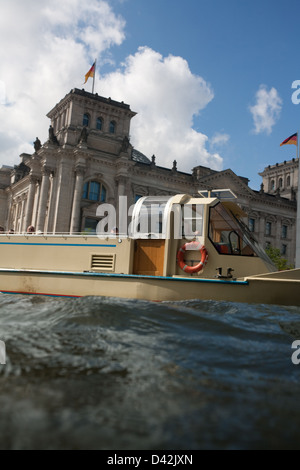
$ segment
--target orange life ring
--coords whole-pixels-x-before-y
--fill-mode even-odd
[[[187,243],[182,246],[178,251],[177,256],[177,262],[180,268],[187,273],[196,273],[203,269],[207,263],[208,259],[208,254],[206,249],[204,245],[203,246],[200,242],[192,241],[194,242]],[[184,261],[184,255],[185,253],[187,248],[190,250],[196,250],[200,251],[201,255],[201,259],[199,263],[197,265],[193,266],[188,266]]]

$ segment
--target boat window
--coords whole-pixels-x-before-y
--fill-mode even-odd
[[[169,207],[167,203],[173,197],[167,196],[145,196],[147,197],[142,197],[136,202],[132,216],[130,232],[133,238],[165,238],[166,236],[167,224]]]
[[[203,204],[181,204],[173,203],[174,196],[148,196],[142,197],[135,203],[130,230],[132,238],[158,238],[165,239],[171,237],[178,239],[185,238],[192,239],[198,236],[203,236],[203,212],[204,208]],[[168,232],[172,229],[172,233]],[[170,216],[173,212],[173,217]]]
[[[189,238],[197,236],[203,236],[203,214],[204,206],[201,204],[184,204],[181,211],[182,217],[182,234],[184,238]]]
[[[221,254],[225,254],[247,256],[257,256],[257,255],[245,233],[242,227],[238,222],[225,208],[220,202],[215,206],[210,208],[209,227],[209,237],[216,249]]]

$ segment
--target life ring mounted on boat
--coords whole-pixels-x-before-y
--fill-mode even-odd
[[[184,272],[192,274],[192,273],[196,273],[200,271],[204,268],[207,263],[208,259],[208,253],[204,245],[203,245],[199,242],[194,241],[185,244],[180,248],[179,249],[177,253],[177,262],[179,266]],[[184,259],[184,255],[187,249],[190,250],[198,250],[201,254],[201,259],[200,261],[197,265],[193,266],[189,266],[185,263]]]

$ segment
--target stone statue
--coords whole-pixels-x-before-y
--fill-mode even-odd
[[[79,143],[87,143],[88,133],[87,127],[85,126],[84,126],[81,132],[79,139]]]
[[[49,141],[54,144],[59,145],[59,143],[56,136],[55,136],[53,127],[52,126],[51,124],[49,127]]]
[[[129,140],[127,136],[125,136],[122,143],[121,152],[127,152],[129,145]]]
[[[41,142],[38,138],[37,136],[36,139],[34,143],[33,142],[34,146],[35,152],[39,152],[38,151],[41,147]]]

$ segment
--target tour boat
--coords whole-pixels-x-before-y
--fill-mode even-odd
[[[4,233],[0,235],[0,289],[1,293],[80,297],[85,296],[103,296],[160,301],[178,301],[192,299],[300,306],[300,268],[278,272],[243,221],[246,215],[236,203],[234,194],[229,190],[200,191],[198,197],[182,194],[171,196],[148,196],[140,198],[134,206],[129,227],[124,226],[125,217],[118,218],[121,224],[116,233],[111,233],[109,219],[99,222],[96,233],[65,234],[33,233],[16,234]]]

